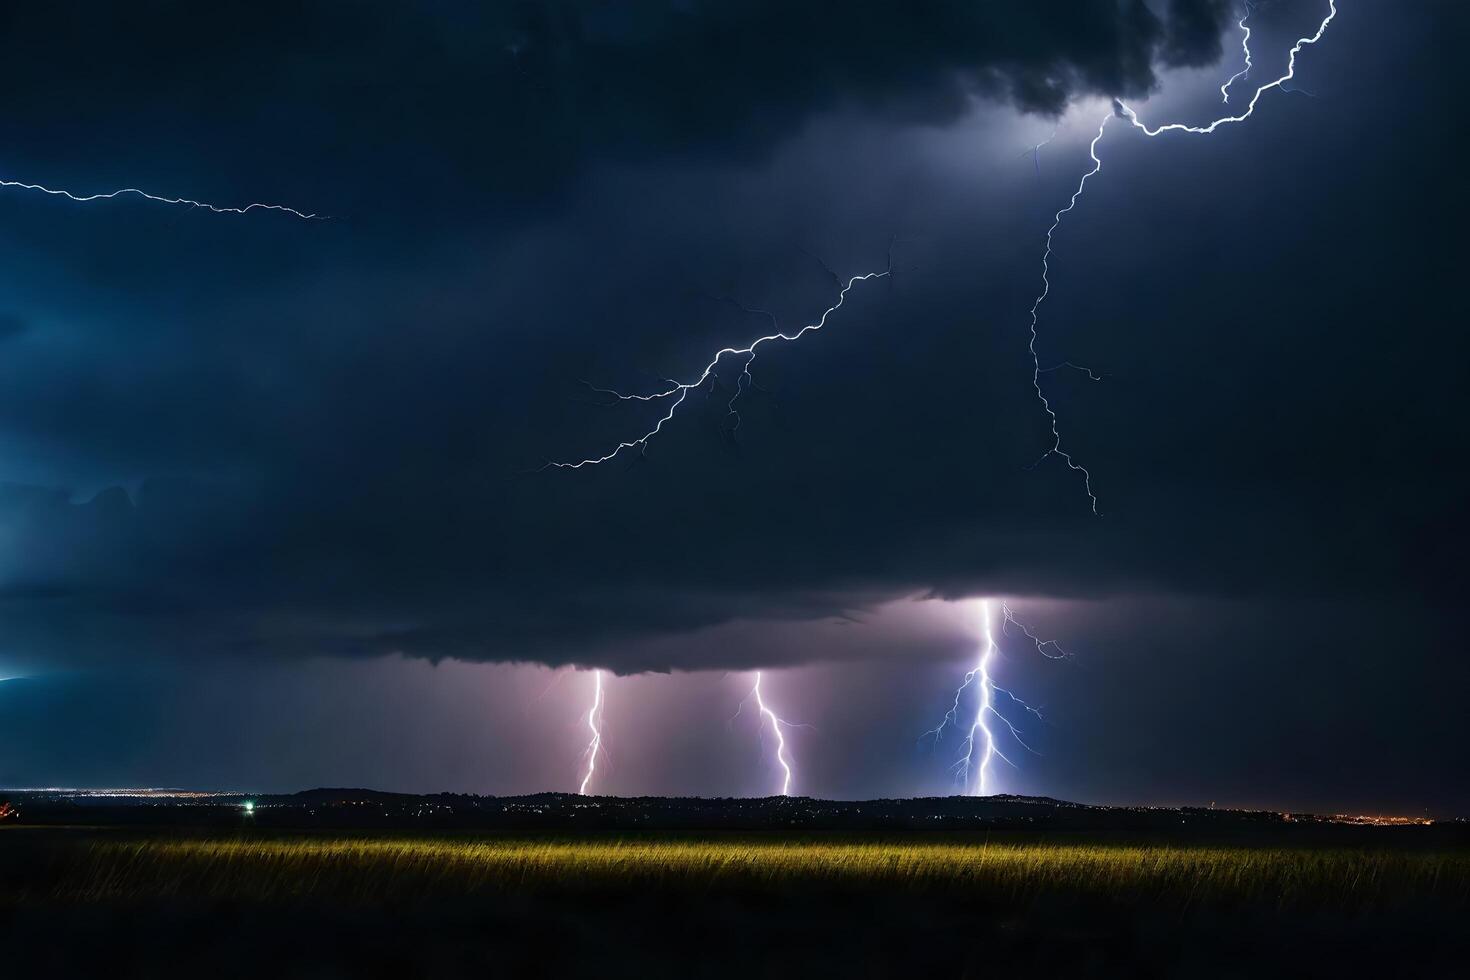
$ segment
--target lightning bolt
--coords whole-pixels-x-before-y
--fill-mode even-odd
[[[1047,417],[1052,438],[1051,445],[1033,467],[1053,456],[1059,458],[1073,471],[1081,474],[1093,514],[1098,516],[1098,500],[1093,490],[1091,473],[1063,448],[1058,419],[1041,385],[1041,375],[1056,368],[1042,369],[1037,351],[1039,312],[1050,292],[1050,267],[1055,235],[1064,217],[1076,207],[1090,179],[1100,172],[1102,165],[1097,149],[1112,118],[1122,118],[1149,137],[1155,137],[1167,132],[1179,132],[1201,135],[1213,134],[1221,127],[1243,122],[1252,116],[1262,96],[1271,89],[1280,89],[1295,77],[1296,60],[1302,49],[1319,42],[1337,14],[1336,0],[1328,0],[1328,11],[1314,34],[1299,38],[1289,51],[1287,70],[1283,75],[1257,88],[1243,112],[1218,118],[1203,126],[1173,123],[1150,127],[1142,122],[1134,111],[1118,98],[1114,100],[1113,109],[1101,122],[1088,150],[1092,165],[1081,177],[1066,206],[1057,211],[1045,235],[1045,245],[1042,256],[1042,290],[1037,296],[1030,311],[1030,336],[1029,349],[1033,362],[1033,387]],[[1239,26],[1246,32],[1245,47],[1249,67],[1249,33],[1245,23],[1251,12],[1249,7]],[[1240,72],[1222,87],[1222,95],[1227,103],[1230,84],[1245,72]]]
[[[1022,155],[1025,156],[1030,155],[1033,159],[1036,175],[1040,177],[1039,154],[1040,149],[1048,145],[1054,141],[1060,130],[1060,122],[1058,122],[1048,137],[1027,149]]]
[[[589,741],[584,753],[587,762],[587,766],[579,788],[579,794],[587,795],[589,786],[595,773],[600,751],[602,736],[601,730],[604,699],[603,672],[599,669],[593,671],[594,681],[594,695],[592,704],[586,715],[586,723],[590,733]]]
[[[243,214],[256,209],[283,212],[304,220],[325,220],[326,216],[313,213],[307,213],[282,205],[262,203],[251,203],[242,207],[219,206],[191,199],[156,195],[136,188],[124,188],[108,192],[80,195],[64,189],[56,189],[37,184],[10,180],[0,180],[0,188],[28,190],[65,198],[80,203],[115,199],[125,195],[137,196],[151,201],[168,205],[179,205],[202,209],[219,214]]]
[[[1043,368],[1038,350],[1040,313],[1051,291],[1051,265],[1056,235],[1065,217],[1076,208],[1092,178],[1102,171],[1102,160],[1097,151],[1111,120],[1121,118],[1150,137],[1173,131],[1207,135],[1226,125],[1242,122],[1252,116],[1263,94],[1295,78],[1296,58],[1303,48],[1319,42],[1337,13],[1335,0],[1328,0],[1328,12],[1313,35],[1298,39],[1289,52],[1287,71],[1282,76],[1257,88],[1243,112],[1222,117],[1200,127],[1177,122],[1150,128],[1123,102],[1115,98],[1112,111],[1102,119],[1087,149],[1092,166],[1083,173],[1065,206],[1055,212],[1045,234],[1041,259],[1042,287],[1030,307],[1028,348],[1033,368],[1033,389],[1046,417],[1051,438],[1050,444],[1031,469],[1056,456],[1073,472],[1080,474],[1093,516],[1101,514],[1090,471],[1064,447],[1059,420],[1042,384],[1042,375],[1068,368],[1085,374],[1093,382],[1103,378],[1089,368],[1067,361]],[[731,434],[739,428],[738,400],[753,381],[751,367],[761,345],[776,342],[794,342],[825,327],[830,316],[843,306],[850,291],[860,282],[890,276],[892,269],[891,249],[887,269],[851,277],[842,283],[837,300],[814,321],[791,334],[774,325],[773,332],[757,338],[745,346],[718,349],[693,381],[669,381],[665,388],[641,395],[602,387],[593,390],[625,402],[668,402],[668,408],[645,433],[616,444],[608,453],[578,460],[548,461],[540,468],[579,469],[608,462],[630,449],[644,454],[648,445],[678,413],[691,391],[700,388],[716,376],[723,358],[741,361],[734,393],[727,405],[727,417],[734,417]],[[1246,67],[1221,85],[1222,101],[1228,104],[1231,85],[1252,69],[1248,20],[1255,8],[1248,2],[1239,24]],[[1051,138],[1032,148],[1033,160],[1038,160],[1039,149]]]
[[[1002,626],[1002,633],[1008,635],[1008,627],[1014,626],[1028,639],[1032,642],[1037,653],[1048,659],[1059,660],[1071,659],[1071,655],[1054,640],[1042,640],[1015,616],[1007,603],[1002,602],[1003,621]]]
[[[991,760],[997,756],[1010,763],[996,748],[994,736],[989,727],[989,715],[999,716],[993,706],[994,685],[989,672],[990,665],[996,646],[991,625],[990,600],[981,600],[982,637],[981,652],[976,666],[966,674],[963,683],[956,691],[953,704],[938,727],[924,734],[933,737],[937,743],[946,727],[958,723],[963,695],[972,685],[978,688],[978,700],[974,716],[962,745],[963,754],[955,766],[957,784],[965,794],[979,796],[988,795],[989,786],[988,779]]]
[[[1303,48],[1318,43],[1337,14],[1336,0],[1328,0],[1328,12],[1315,33],[1298,39],[1289,52],[1287,71],[1279,77],[1257,88],[1243,113],[1221,117],[1203,126],[1193,126],[1182,123],[1170,123],[1151,128],[1139,120],[1135,112],[1120,100],[1115,100],[1116,112],[1149,137],[1155,137],[1166,132],[1183,132],[1198,135],[1212,134],[1220,127],[1246,121],[1253,113],[1262,95],[1271,89],[1279,89],[1295,78],[1296,60]]]
[[[891,254],[885,270],[853,276],[842,283],[837,299],[812,322],[791,333],[782,332],[777,326],[771,333],[758,337],[743,347],[727,347],[717,351],[693,381],[685,382],[670,380],[667,388],[646,394],[629,394],[606,388],[592,388],[597,392],[614,396],[617,400],[629,402],[654,402],[673,399],[664,415],[659,418],[652,428],[635,438],[621,442],[606,454],[574,461],[548,461],[540,468],[577,469],[609,462],[628,450],[637,450],[641,454],[651,442],[675,416],[691,391],[700,388],[716,375],[719,364],[723,358],[743,359],[742,369],[736,384],[736,392],[728,404],[729,414],[736,419],[734,429],[739,427],[739,415],[735,406],[742,392],[754,381],[749,370],[761,345],[779,342],[794,342],[825,327],[830,316],[843,306],[850,291],[859,283],[888,277],[892,270]],[[750,311],[769,316],[766,311]]]
[[[1253,5],[1247,0],[1244,5],[1245,14],[1237,24],[1243,33],[1242,48],[1244,59],[1244,67],[1238,72],[1230,77],[1220,88],[1223,103],[1229,104],[1229,90],[1233,83],[1249,73],[1252,67],[1250,46],[1251,30],[1247,22],[1253,11]]]
[[[783,774],[782,784],[780,792],[782,796],[789,796],[793,775],[792,765],[788,757],[784,729],[793,725],[777,716],[765,702],[762,693],[762,672],[756,670],[752,689],[741,702],[734,717],[738,717],[747,701],[754,699],[760,716],[761,732],[768,722],[776,738],[776,760]]]
[[[1041,375],[1046,372],[1041,366],[1039,354],[1036,347],[1039,337],[1039,312],[1050,291],[1050,265],[1054,236],[1066,214],[1074,209],[1085,190],[1088,180],[1101,170],[1102,163],[1096,152],[1109,121],[1113,118],[1111,114],[1103,120],[1089,146],[1089,154],[1094,166],[1084,174],[1066,206],[1055,213],[1053,220],[1045,235],[1045,246],[1042,257],[1042,290],[1037,296],[1030,311],[1029,341],[1028,347],[1033,363],[1033,387],[1047,417],[1052,438],[1052,444],[1033,467],[1053,456],[1063,460],[1069,469],[1082,474],[1085,489],[1093,514],[1098,515],[1098,500],[1092,488],[1090,472],[1063,449],[1058,417],[1045,393],[1041,383]]]
[[[967,733],[961,744],[961,756],[954,766],[956,785],[967,795],[985,796],[991,793],[990,770],[995,757],[1015,768],[1015,764],[997,746],[991,721],[998,721],[1015,742],[1032,754],[1041,755],[1028,742],[1024,733],[996,704],[997,694],[1040,721],[1045,720],[1041,710],[996,684],[991,672],[991,663],[999,648],[993,627],[992,600],[986,599],[980,602],[981,644],[978,662],[965,676],[939,726],[923,735],[939,743],[946,728],[959,725],[966,692],[975,687],[975,710]],[[1038,653],[1050,660],[1069,659],[1070,655],[1055,641],[1041,639],[1015,617],[1007,603],[1000,602],[1003,635],[1013,625],[1032,642]]]

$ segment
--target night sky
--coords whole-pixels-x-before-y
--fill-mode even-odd
[[[1117,119],[1098,146],[1103,167],[1056,235],[1037,348],[1041,365],[1085,364],[1040,375],[1068,451],[1090,470],[1101,516],[1051,444],[1027,346],[1045,231],[1090,165],[1087,145],[1119,96],[1151,124],[1219,117],[1219,84],[1241,67],[1237,8],[1223,0],[932,0],[898,3],[793,1],[257,3],[8,5],[0,18],[0,177],[86,194],[128,187],[231,206],[270,201],[332,218],[216,213],[128,198],[87,202],[0,188],[0,679],[0,785],[297,789],[318,785],[508,793],[577,788],[594,667],[609,670],[599,792],[764,796],[780,783],[750,707],[729,722],[761,667],[767,700],[787,719],[798,794],[854,798],[952,792],[957,736],[927,741],[975,659],[985,596],[1070,654],[1049,660],[1013,629],[1001,638],[995,680],[1044,716],[1001,703],[1035,752],[1001,738],[993,789],[1081,800],[1447,813],[1470,811],[1466,583],[1470,353],[1464,331],[1460,51],[1470,16],[1455,0],[1352,0],[1248,121],[1208,135],[1146,136]],[[727,360],[646,449],[580,471],[541,467],[600,454],[652,427],[660,406],[617,402],[582,383],[642,392],[697,374],[715,350],[820,317],[847,278],[890,268],[890,276],[857,283],[820,333],[761,349],[730,430],[740,363]],[[1231,108],[1285,69],[1286,51],[1326,16],[1326,0],[1273,0],[1252,15],[1254,71],[1234,87]]]

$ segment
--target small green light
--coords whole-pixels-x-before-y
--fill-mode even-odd
[[[247,814],[253,814],[255,805],[253,801],[247,800],[242,803],[244,812]]]

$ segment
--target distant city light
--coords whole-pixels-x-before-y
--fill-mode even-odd
[[[242,803],[242,807],[245,814],[252,815],[255,807],[254,801],[247,800]]]

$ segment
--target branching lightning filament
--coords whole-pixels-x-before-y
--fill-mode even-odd
[[[75,202],[84,203],[114,199],[124,196],[136,196],[158,203],[202,209],[219,214],[244,214],[253,210],[267,210],[283,212],[306,220],[325,220],[325,216],[314,213],[307,213],[282,205],[263,203],[251,203],[242,207],[220,206],[186,198],[155,195],[136,188],[124,188],[108,192],[88,194],[77,194],[67,190],[50,188],[39,184],[0,179],[0,188],[30,190],[53,196],[63,197]]]
[[[963,694],[973,686],[977,689],[977,705],[968,731],[962,743],[962,756],[955,765],[956,781],[963,794],[980,796],[988,795],[988,778],[990,762],[995,755],[1005,759],[996,749],[994,736],[989,727],[989,715],[996,714],[993,705],[994,686],[990,676],[990,663],[996,648],[991,625],[990,600],[982,600],[980,604],[982,623],[982,642],[980,656],[976,666],[966,674],[963,683],[956,691],[953,704],[938,727],[925,734],[939,741],[945,728],[958,722]]]
[[[1009,605],[1003,601],[1001,605],[1003,616],[1002,633],[1009,636],[1009,627],[1013,626],[1034,645],[1036,652],[1047,659],[1064,660],[1070,659],[1071,655],[1056,640],[1042,640],[1028,627],[1015,617]]]
[[[1179,132],[1201,135],[1211,134],[1223,126],[1245,121],[1253,114],[1262,95],[1272,89],[1280,89],[1295,76],[1296,58],[1304,47],[1315,44],[1322,38],[1337,13],[1335,0],[1328,0],[1328,11],[1314,34],[1298,39],[1289,51],[1287,69],[1283,75],[1257,88],[1242,113],[1221,117],[1203,126],[1174,123],[1150,127],[1140,121],[1135,112],[1120,100],[1114,100],[1113,109],[1101,122],[1089,146],[1089,156],[1093,164],[1082,176],[1067,205],[1057,212],[1045,235],[1045,244],[1042,256],[1042,290],[1037,296],[1030,311],[1030,351],[1033,362],[1033,387],[1049,422],[1051,444],[1037,464],[1054,455],[1072,470],[1081,474],[1093,514],[1098,515],[1098,500],[1092,488],[1091,473],[1063,448],[1057,415],[1041,386],[1041,375],[1053,369],[1042,369],[1037,351],[1039,311],[1051,291],[1050,268],[1055,235],[1064,217],[1076,207],[1090,179],[1101,171],[1102,162],[1096,151],[1112,118],[1122,118],[1150,138],[1169,132]],[[1246,60],[1246,68],[1229,79],[1221,88],[1222,100],[1228,104],[1231,84],[1251,70],[1250,31],[1246,24],[1253,8],[1247,4],[1245,15],[1238,24],[1244,33],[1242,45]]]
[[[1229,90],[1234,82],[1248,74],[1253,67],[1250,48],[1251,29],[1247,23],[1253,11],[1253,5],[1247,0],[1244,5],[1245,14],[1238,23],[1239,29],[1243,32],[1242,43],[1242,48],[1244,59],[1244,67],[1222,84],[1220,90],[1223,103],[1229,103]]]
[[[981,644],[978,662],[965,676],[939,726],[924,734],[938,745],[947,727],[959,725],[966,694],[973,689],[974,711],[969,728],[961,744],[961,755],[953,767],[956,785],[966,795],[990,795],[992,791],[991,763],[997,757],[1015,769],[1015,763],[1000,750],[991,724],[998,721],[1014,742],[1033,754],[1040,754],[1029,744],[1023,731],[996,704],[997,695],[1005,699],[1004,703],[1017,706],[1039,721],[1045,721],[1040,710],[995,683],[992,671],[993,659],[999,648],[993,626],[992,600],[980,601]],[[1071,656],[1054,641],[1040,639],[1014,616],[1008,604],[1001,602],[1002,632],[1012,625],[1032,642],[1037,652],[1048,659],[1065,659]]]
[[[586,715],[586,723],[591,735],[584,754],[586,759],[586,769],[579,788],[579,794],[587,795],[589,786],[595,773],[600,753],[602,734],[601,730],[604,699],[603,672],[599,669],[594,671],[594,693],[593,702]]]
[[[1096,152],[1111,116],[1105,117],[1089,146],[1089,154],[1094,166],[1084,174],[1066,206],[1054,214],[1053,221],[1045,234],[1045,246],[1042,257],[1042,290],[1037,296],[1030,311],[1029,348],[1033,363],[1033,387],[1047,417],[1052,443],[1037,464],[1052,456],[1062,459],[1068,468],[1082,475],[1085,490],[1094,515],[1098,514],[1098,500],[1092,488],[1090,472],[1063,449],[1058,417],[1042,387],[1041,375],[1056,368],[1043,369],[1037,349],[1039,312],[1050,291],[1050,261],[1053,249],[1053,240],[1064,216],[1075,208],[1085,189],[1089,179],[1100,171],[1102,164]],[[1090,370],[1086,371],[1090,378],[1094,376]]]
[[[607,388],[592,388],[597,392],[613,396],[620,401],[654,402],[672,398],[667,410],[647,432],[621,443],[605,454],[574,461],[549,461],[540,468],[578,469],[611,461],[627,450],[637,450],[640,454],[674,417],[692,390],[700,388],[715,376],[722,359],[743,360],[734,395],[728,405],[730,415],[735,417],[735,428],[739,426],[739,416],[735,406],[742,392],[754,382],[749,371],[761,345],[776,342],[794,342],[825,327],[830,316],[843,306],[849,293],[858,283],[888,277],[892,272],[891,256],[889,264],[884,270],[851,277],[842,284],[836,301],[812,322],[791,333],[786,333],[777,328],[771,333],[759,337],[743,347],[727,347],[716,352],[697,377],[689,382],[669,381],[666,388],[647,394],[629,394]]]
[[[1204,126],[1193,126],[1182,123],[1165,124],[1150,128],[1139,120],[1135,112],[1120,100],[1115,101],[1117,113],[1128,120],[1132,125],[1152,138],[1166,132],[1183,132],[1198,135],[1212,134],[1220,127],[1244,121],[1252,115],[1262,95],[1272,89],[1280,89],[1295,77],[1296,59],[1303,48],[1319,42],[1337,13],[1335,0],[1328,0],[1328,12],[1313,35],[1299,38],[1289,51],[1287,70],[1283,75],[1257,88],[1243,113],[1218,118]]]

